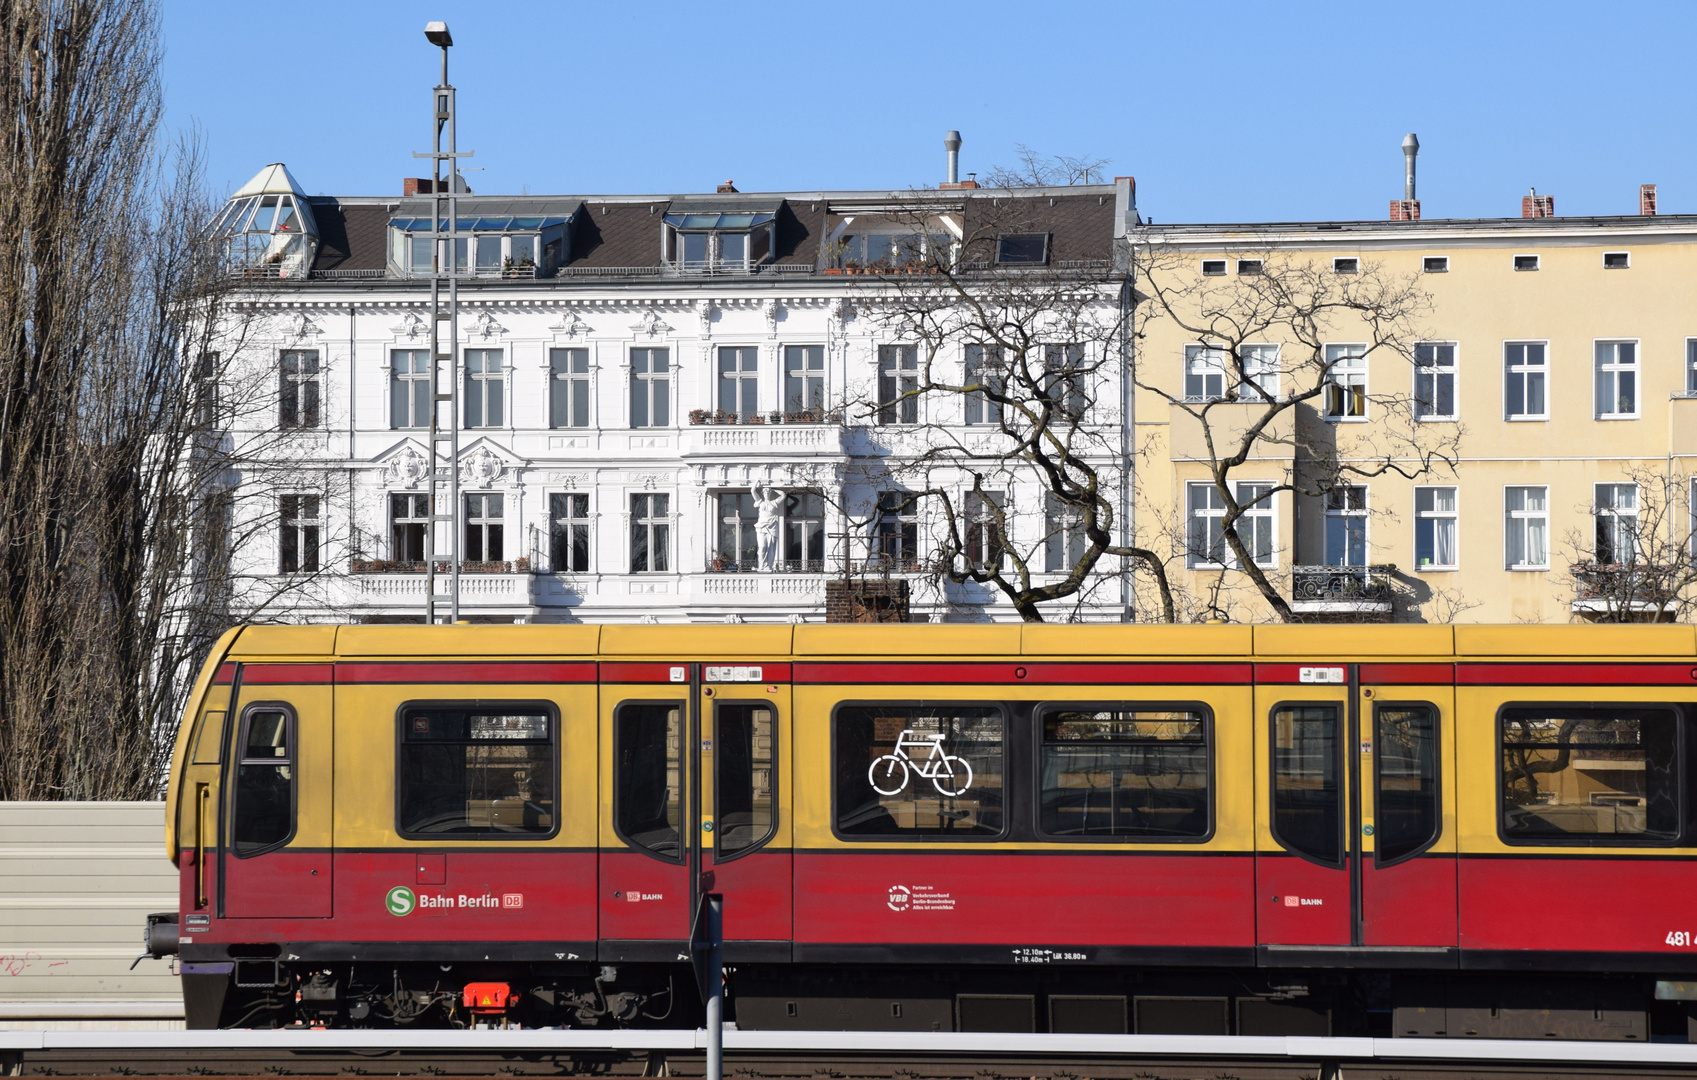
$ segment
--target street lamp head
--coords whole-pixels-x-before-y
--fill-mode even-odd
[[[447,24],[443,21],[434,21],[427,24],[424,31],[427,39],[431,44],[445,48],[452,46],[453,42]]]

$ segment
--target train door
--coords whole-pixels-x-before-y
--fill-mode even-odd
[[[1298,686],[1263,684],[1268,665],[1256,666],[1257,785],[1256,890],[1258,940],[1264,945],[1349,946],[1352,942],[1352,869],[1360,863],[1352,854],[1348,826],[1352,799],[1345,761],[1350,729],[1349,691],[1343,668],[1301,668]]]
[[[1258,940],[1267,946],[1386,947],[1435,951],[1453,948],[1456,943],[1455,830],[1447,828],[1442,779],[1453,744],[1453,690],[1448,686],[1361,685],[1362,675],[1375,679],[1405,665],[1337,665],[1294,668],[1288,681],[1270,666],[1264,673],[1287,685],[1257,685],[1260,762],[1257,771],[1262,823],[1257,840]]]
[[[228,720],[221,817],[217,906],[221,917],[278,919],[329,918],[332,914],[332,688],[328,682],[295,682],[317,676],[321,665],[242,665],[233,694],[238,706]]]
[[[690,810],[696,783],[691,766],[696,756],[687,752],[695,719],[688,665],[603,663],[601,717],[604,770],[601,790],[607,794],[599,853],[600,915],[599,958],[604,961],[674,962],[687,960],[692,893],[690,846],[695,830]]]
[[[699,774],[703,781],[702,822],[698,834],[703,890],[724,896],[725,958],[730,961],[788,961],[791,955],[793,862],[787,813],[781,812],[790,787],[782,767],[788,753],[789,683],[755,682],[765,672],[757,666],[707,666],[700,710],[702,725]],[[735,681],[717,681],[714,676],[732,675]]]
[[[1367,946],[1446,950],[1457,947],[1457,847],[1453,808],[1454,747],[1454,694],[1452,685],[1385,685],[1386,668],[1429,665],[1360,665],[1360,712],[1362,727],[1354,778],[1364,794],[1359,830],[1363,838],[1360,926],[1360,943]],[[1440,666],[1448,683],[1449,665]]]

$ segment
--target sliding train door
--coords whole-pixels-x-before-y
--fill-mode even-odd
[[[1404,952],[1418,966],[1445,967],[1456,944],[1456,854],[1452,786],[1444,780],[1453,774],[1454,695],[1448,665],[1406,664],[1257,665],[1258,784],[1259,800],[1256,861],[1258,937],[1270,963],[1324,964],[1327,950],[1388,948]]]
[[[792,861],[788,815],[782,811],[788,792],[789,664],[604,663],[601,714],[603,744],[610,747],[600,855],[600,960],[675,963],[686,959],[695,905],[704,892],[724,896],[725,959],[730,962],[787,961],[792,937]]]

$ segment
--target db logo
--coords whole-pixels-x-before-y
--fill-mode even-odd
[[[892,911],[904,911],[910,908],[912,897],[911,890],[905,886],[897,885],[891,887],[888,894],[887,905]]]
[[[507,893],[502,895],[502,905],[503,909],[522,909],[524,906],[524,899],[522,893]]]
[[[397,886],[388,891],[385,900],[385,906],[389,913],[396,916],[405,916],[411,913],[416,905],[416,897],[413,890],[405,886]]]

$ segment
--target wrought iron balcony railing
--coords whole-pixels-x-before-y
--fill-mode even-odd
[[[1299,604],[1358,604],[1387,605],[1392,602],[1391,580],[1395,570],[1394,564],[1363,566],[1297,566],[1293,568],[1293,600]]]

